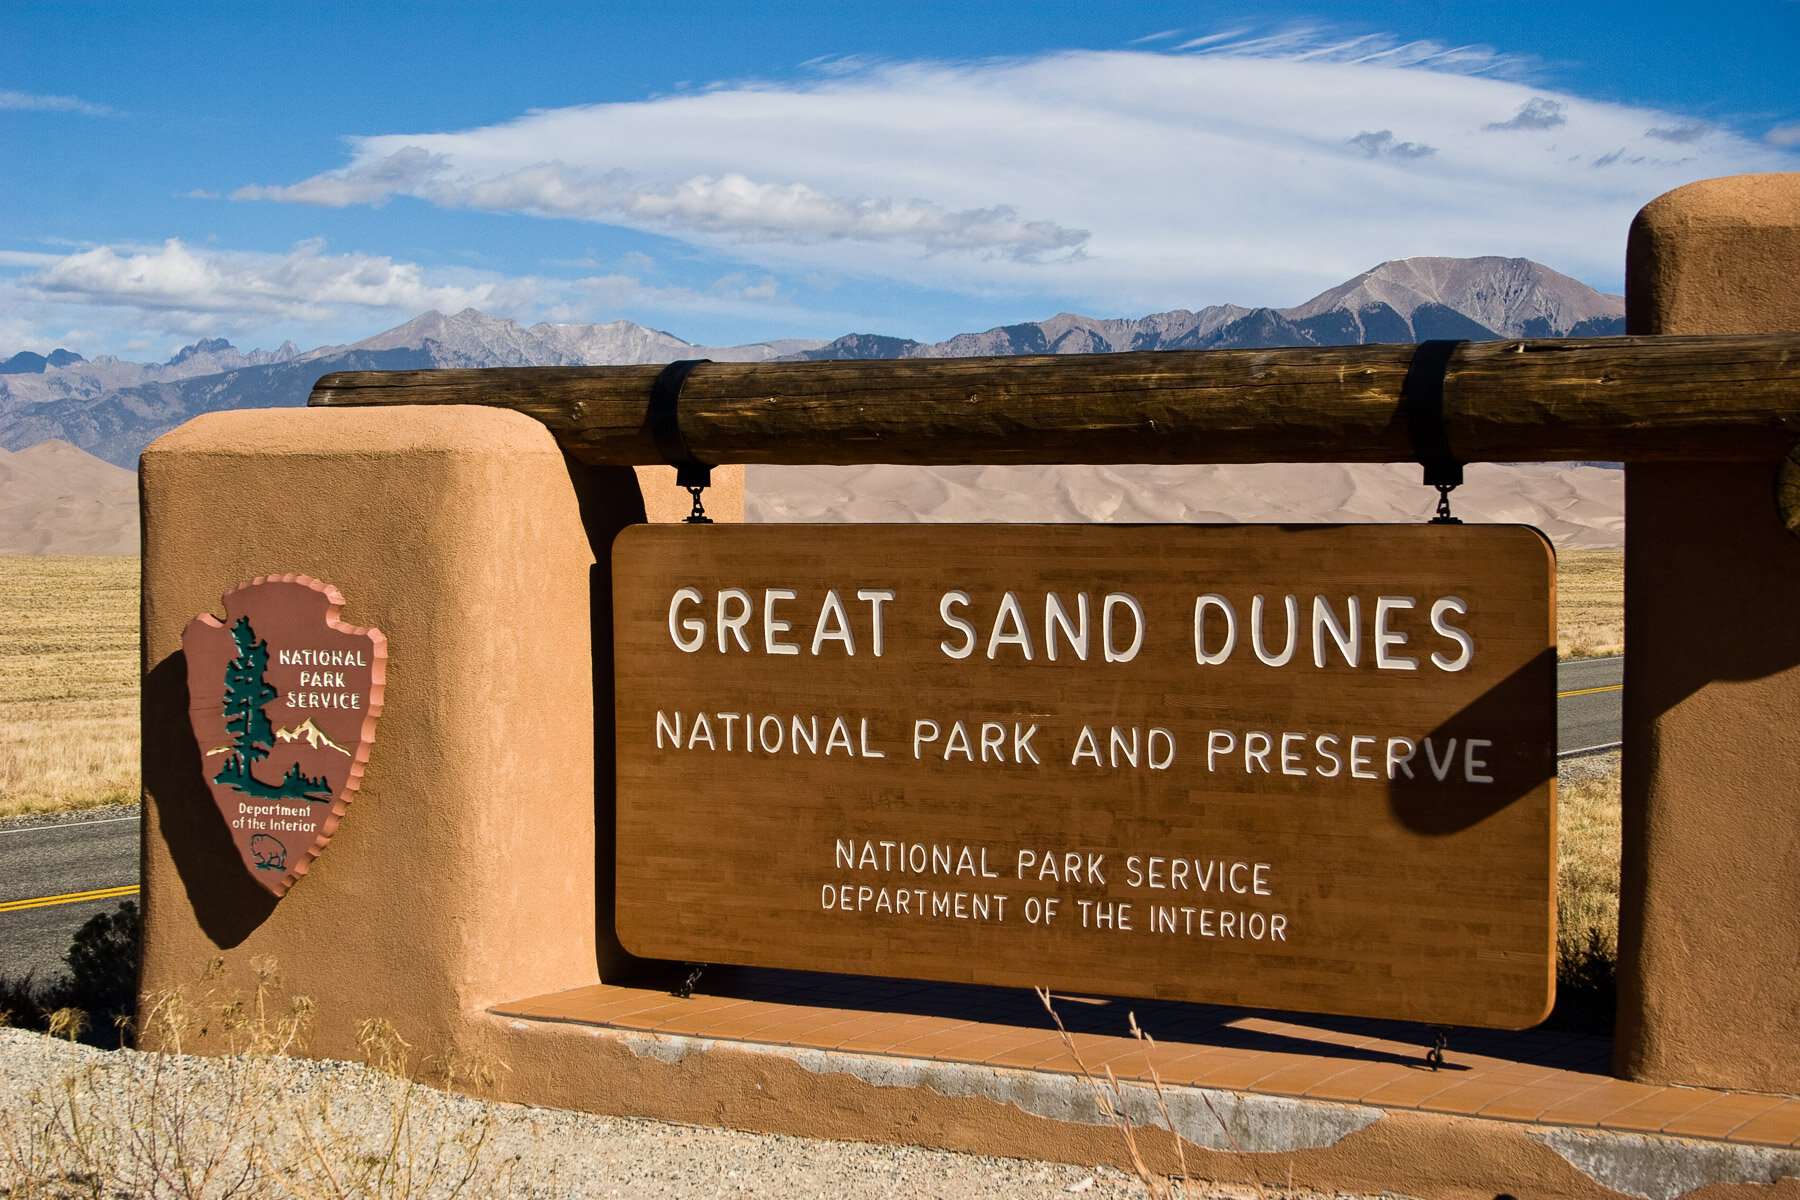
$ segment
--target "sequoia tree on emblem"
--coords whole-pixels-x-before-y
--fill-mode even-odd
[[[192,726],[199,745],[205,779],[245,865],[257,883],[279,898],[304,874],[334,833],[362,779],[381,709],[385,678],[386,639],[378,629],[354,627],[337,619],[345,600],[334,587],[304,575],[260,576],[223,594],[224,621],[204,612],[189,623],[183,634]]]

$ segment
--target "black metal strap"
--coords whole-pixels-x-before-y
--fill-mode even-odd
[[[1432,523],[1461,523],[1449,511],[1448,492],[1463,483],[1463,463],[1454,453],[1449,442],[1444,410],[1444,385],[1452,356],[1466,341],[1439,339],[1419,343],[1410,362],[1401,393],[1410,437],[1416,458],[1423,467],[1423,483],[1439,491],[1438,514]]]
[[[670,465],[676,468],[678,485],[690,490],[709,486],[711,465],[698,460],[688,447],[679,425],[679,399],[684,382],[696,366],[712,360],[696,359],[671,362],[659,374],[652,388],[648,414],[651,434],[659,452]]]

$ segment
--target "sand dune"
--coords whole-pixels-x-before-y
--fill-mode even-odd
[[[926,468],[881,465],[844,467],[752,466],[746,469],[746,519],[761,522],[1292,522],[1409,522],[1430,519],[1437,494],[1421,484],[1419,467],[1408,464],[1266,464],[1250,466],[981,466]],[[61,441],[47,441],[17,452],[0,451],[0,554],[136,555],[139,546],[136,476]],[[1453,498],[1454,512],[1467,521],[1524,523],[1537,527],[1562,549],[1609,549],[1623,546],[1623,473],[1619,469],[1565,464],[1473,464]]]
[[[1436,492],[1422,485],[1420,467],[1410,464],[1264,464],[1201,466],[985,466],[923,468],[880,465],[841,467],[753,466],[747,468],[747,520],[762,522],[1288,522],[1415,522],[1429,519],[1435,512]],[[1566,464],[1470,464],[1464,485],[1451,496],[1454,513],[1466,521],[1520,523],[1536,526],[1561,549],[1622,548],[1624,528],[1623,472],[1616,468]]]
[[[67,443],[52,439],[15,452],[0,450],[0,554],[53,555],[136,555],[139,551],[137,474],[106,462]]]

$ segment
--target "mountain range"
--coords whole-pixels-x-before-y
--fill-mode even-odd
[[[434,311],[357,343],[300,351],[291,341],[272,351],[241,352],[222,339],[203,339],[162,363],[132,362],[105,355],[90,361],[60,348],[47,356],[24,351],[0,363],[0,448],[16,450],[57,439],[121,467],[132,467],[147,442],[202,412],[241,408],[301,406],[319,376],[341,370],[653,363],[700,357],[721,361],[967,356],[1405,342],[1442,337],[1481,339],[1622,334],[1624,302],[1524,258],[1410,258],[1384,263],[1293,308],[1248,308],[1227,304],[1126,319],[1067,314],[927,343],[892,335],[853,333],[829,342],[787,339],[728,347],[701,346],[633,323],[523,325],[469,309],[450,317]]]
[[[1197,311],[1177,310],[1134,319],[1098,319],[1065,312],[1045,321],[1010,325],[929,344],[881,335],[855,334],[787,356],[796,359],[922,358],[1236,348],[1414,342],[1437,338],[1492,340],[1517,337],[1605,336],[1624,333],[1624,298],[1607,295],[1528,259],[1486,258],[1417,258],[1387,262],[1291,309],[1214,305]]]

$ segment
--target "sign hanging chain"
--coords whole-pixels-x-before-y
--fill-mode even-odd
[[[652,436],[658,450],[677,473],[676,484],[686,489],[692,498],[692,509],[684,523],[697,524],[714,523],[705,515],[701,494],[710,483],[711,464],[701,462],[691,452],[679,427],[679,401],[682,388],[689,374],[700,364],[712,361],[708,359],[671,361],[659,374],[653,385],[649,405],[648,419]]]
[[[1436,509],[1436,515],[1427,523],[1432,524],[1462,524],[1461,519],[1452,515],[1449,494],[1461,481],[1461,464],[1456,464],[1457,479],[1452,482],[1445,482],[1439,479],[1433,479],[1428,465],[1425,482],[1429,486],[1435,487],[1439,494]]]
[[[1452,516],[1449,497],[1451,491],[1463,482],[1463,464],[1450,447],[1444,409],[1444,387],[1453,354],[1466,342],[1462,340],[1427,340],[1418,345],[1410,362],[1402,390],[1402,402],[1415,455],[1423,468],[1423,483],[1438,491],[1436,514],[1429,524],[1462,524],[1461,519]]]

